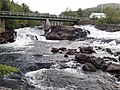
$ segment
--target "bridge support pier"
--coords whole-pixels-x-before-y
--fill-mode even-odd
[[[51,26],[51,24],[49,20],[50,19],[46,19],[44,26],[45,33],[48,32]]]
[[[0,33],[5,32],[5,19],[0,19]]]

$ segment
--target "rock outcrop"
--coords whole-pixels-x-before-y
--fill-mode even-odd
[[[81,53],[91,54],[96,52],[95,51],[94,52],[93,47],[89,47],[91,46],[87,47],[77,47],[79,48]]]
[[[13,29],[12,31],[7,31],[0,33],[0,44],[6,43],[9,42],[14,42],[15,41],[16,33]]]
[[[79,62],[80,63],[90,62],[92,58],[90,56],[83,54],[79,53],[75,55],[75,61]]]
[[[101,30],[108,31],[108,32],[112,32],[119,31],[120,29],[120,24],[105,24],[101,25],[96,25],[95,27]]]
[[[88,32],[88,31],[83,30],[83,29],[70,26],[69,27],[55,26],[51,26],[50,31],[51,29],[51,31],[47,33],[46,38],[46,39],[51,40],[73,40],[86,37]]]

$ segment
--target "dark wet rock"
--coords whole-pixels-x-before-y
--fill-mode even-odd
[[[97,48],[99,46],[94,46],[94,48]]]
[[[94,46],[95,50],[100,50],[104,51],[104,48],[99,46],[95,46],[95,48]]]
[[[63,63],[59,63],[60,67],[60,69],[63,69],[70,68],[67,64]]]
[[[119,73],[115,73],[115,75],[114,75],[117,79],[118,82],[120,82],[120,71]]]
[[[107,64],[102,64],[101,67],[102,71],[107,71],[105,70],[109,67],[108,66]]]
[[[87,71],[95,72],[96,71],[96,67],[91,63],[87,63],[83,65],[82,70]]]
[[[58,49],[62,51],[66,51],[68,50],[64,47],[60,47],[62,48],[60,48]]]
[[[58,26],[51,26],[51,32],[50,32],[46,35],[46,39],[51,40],[73,40],[85,37],[87,36],[87,31],[84,30],[80,28],[70,27],[71,26],[66,27]]]
[[[36,87],[32,86],[25,81],[13,79],[7,79],[9,78],[6,79],[0,78],[0,86],[8,88],[10,88],[13,90],[16,89],[14,90],[19,90],[17,89],[21,90],[32,90]],[[30,89],[30,88],[31,88],[32,89]],[[8,90],[9,90],[10,89],[8,89]]]
[[[118,58],[118,59],[120,63],[120,55]]]
[[[120,54],[119,50],[118,52],[115,52],[114,54],[115,56],[119,56]]]
[[[34,71],[39,69],[39,68],[36,64],[32,63],[28,63],[30,64],[26,65],[26,70],[29,71]]]
[[[81,53],[91,54],[96,52],[95,51],[94,52],[93,47],[79,47]]]
[[[44,68],[48,69],[55,63],[36,63],[36,65],[39,69],[43,69]]]
[[[71,68],[65,63],[59,63],[52,65],[51,68],[56,68],[54,69],[58,68],[56,69],[62,69]]]
[[[56,53],[60,52],[59,51],[59,48],[52,48],[51,52]]]
[[[39,54],[35,54],[32,56],[37,57],[43,57],[43,55]]]
[[[12,79],[20,80],[24,77],[24,73],[23,73],[20,71],[13,73],[9,75],[9,78]]]
[[[102,40],[101,41],[101,42],[108,43],[112,42],[112,41],[116,39],[104,39]]]
[[[120,82],[120,72],[114,75],[117,79],[118,82]]]
[[[108,43],[112,42],[113,40],[116,44],[120,44],[120,40],[118,39],[105,39],[101,40],[101,42]]]
[[[51,52],[56,53],[60,52],[58,53],[62,54],[62,52],[64,52],[68,50],[64,47],[60,47],[62,48],[53,48],[52,47]]]
[[[106,71],[106,72],[115,73],[119,73],[120,71],[120,65],[118,64],[109,63],[107,68]]]
[[[9,42],[14,42],[15,41],[16,33],[14,30],[9,31],[8,29],[7,31],[0,33],[0,44],[6,43]]]
[[[111,61],[118,62],[118,60],[112,57],[102,57],[106,60],[104,61]]]
[[[65,53],[68,55],[75,55],[76,52],[77,54],[77,50],[75,49],[67,49],[69,50]]]
[[[103,49],[101,48],[103,47],[98,47],[99,50]]]
[[[37,36],[29,34],[27,34],[25,35],[31,39],[31,40],[36,41],[38,40]]]
[[[75,61],[79,62],[80,63],[90,62],[91,61],[91,57],[84,54],[79,53],[75,55]]]
[[[69,56],[66,54],[63,56],[66,58]]]
[[[59,50],[59,54],[62,54],[64,52],[60,51]]]
[[[118,76],[117,81],[120,82],[120,77],[119,78]]]
[[[97,57],[98,58],[93,58],[91,61],[92,64],[98,69],[100,69],[103,63],[104,65],[105,63],[103,59],[104,58]]]
[[[87,33],[90,34],[90,32],[91,31],[87,30]]]
[[[100,25],[96,25],[95,27],[101,30],[108,31],[108,32],[112,32],[119,31],[120,29],[120,24],[104,24]]]
[[[106,48],[106,51],[110,54],[112,55],[113,53],[110,48]]]

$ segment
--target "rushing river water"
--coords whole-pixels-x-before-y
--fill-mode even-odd
[[[0,45],[0,63],[9,65],[17,67],[21,70],[27,80],[28,83],[36,87],[35,90],[115,90],[110,88],[113,84],[111,82],[112,80],[110,74],[103,72],[99,70],[98,71],[93,73],[89,73],[82,71],[81,66],[82,68],[82,64],[77,63],[72,60],[75,56],[70,56],[67,58],[64,57],[64,54],[54,54],[50,52],[51,48],[54,47],[60,47],[73,48],[78,49],[79,46],[93,46],[97,53],[91,55],[93,55],[97,57],[102,57],[106,56],[113,57],[117,59],[119,57],[114,57],[114,55],[111,55],[103,50],[98,50],[94,47],[98,46],[102,48],[103,49],[107,48],[111,48],[112,52],[120,51],[120,32],[108,32],[102,31],[97,29],[93,26],[87,25],[89,26],[80,26],[82,28],[90,31],[91,34],[90,34],[86,40],[80,41],[79,40],[73,41],[64,40],[60,41],[56,40],[57,41],[46,40],[44,36],[43,37],[44,32],[42,29],[34,28],[24,28],[16,29],[17,33],[18,34],[15,42],[13,43],[4,44]],[[104,85],[105,83],[105,86],[101,86]],[[119,90],[120,89],[115,89],[117,90]],[[74,26],[77,27],[79,27],[78,26]]]

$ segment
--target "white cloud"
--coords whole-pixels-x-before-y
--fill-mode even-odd
[[[78,10],[80,8],[84,9],[87,8],[91,7],[95,7],[100,4],[103,3],[103,4],[106,3],[120,3],[120,0],[13,0],[16,2],[21,3],[25,3],[29,6],[31,10],[35,11],[39,11],[41,13],[48,13],[55,14],[59,14],[63,11],[65,11],[68,6],[71,10]]]

